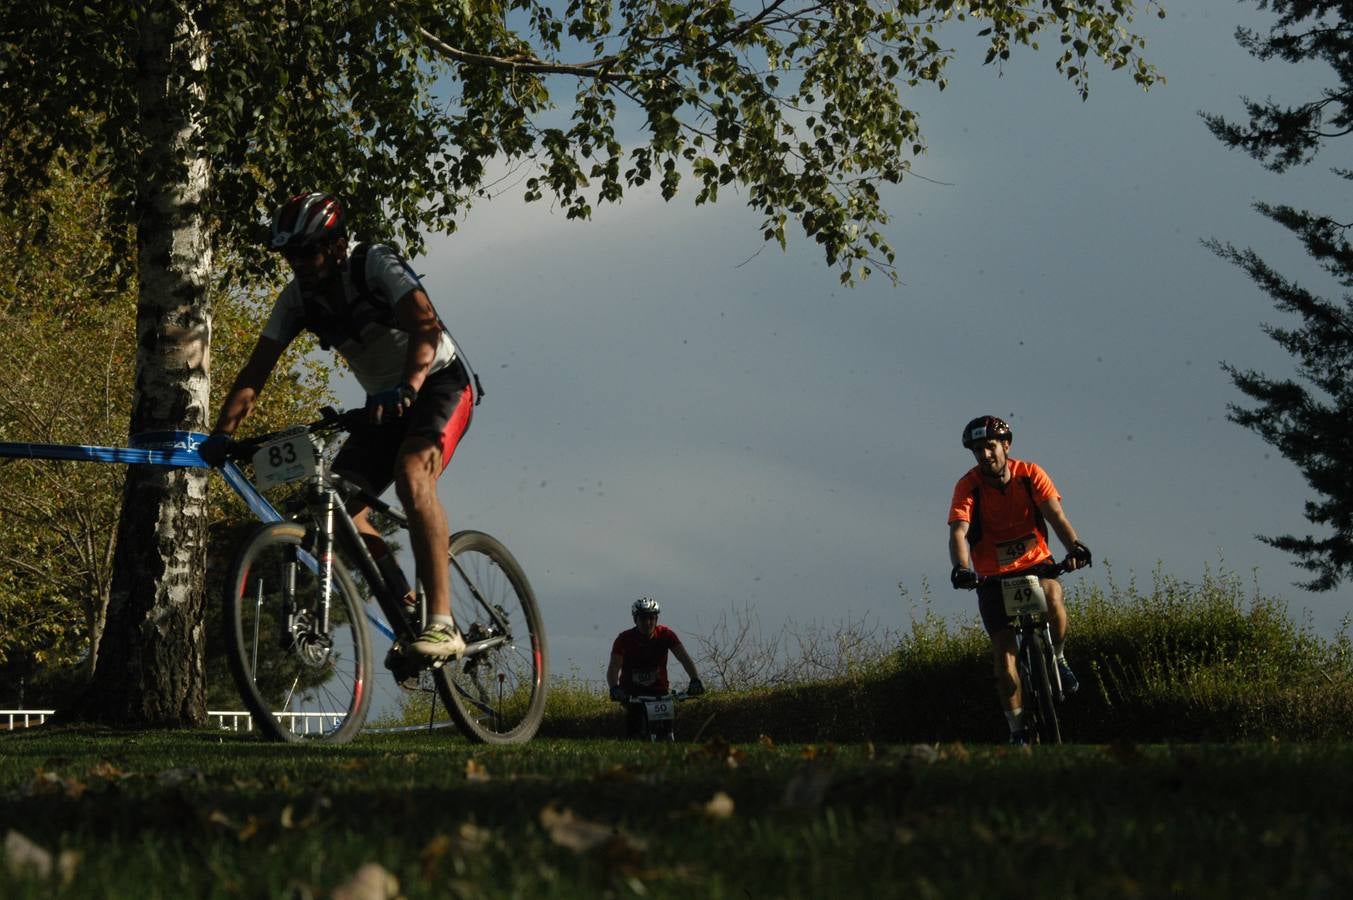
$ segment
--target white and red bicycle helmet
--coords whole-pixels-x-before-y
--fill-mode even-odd
[[[273,219],[270,242],[271,250],[282,251],[313,247],[327,240],[346,235],[346,219],[341,202],[332,194],[316,192],[293,196],[278,208]]]

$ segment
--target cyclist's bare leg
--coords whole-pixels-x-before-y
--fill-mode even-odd
[[[433,441],[419,437],[409,437],[402,443],[395,468],[395,488],[401,504],[409,520],[408,530],[418,578],[427,596],[429,614],[449,617],[451,613],[449,572],[446,561],[450,535],[447,517],[436,491],[436,482],[442,470],[440,449]]]
[[[1068,616],[1063,599],[1063,589],[1059,581],[1055,579],[1040,579],[1048,604],[1048,617],[1053,645],[1055,651],[1060,651],[1064,644],[1068,628]]]
[[[1022,708],[1022,699],[1016,664],[1016,655],[1017,649],[1014,629],[1007,628],[991,635],[993,668],[998,701],[1004,711],[1012,711]]]

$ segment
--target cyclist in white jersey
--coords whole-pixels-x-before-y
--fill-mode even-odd
[[[312,193],[293,196],[275,212],[270,247],[284,255],[295,276],[281,293],[255,347],[225,399],[212,434],[200,449],[205,461],[221,465],[234,432],[250,413],[284,350],[302,330],[310,330],[345,359],[367,395],[368,425],[355,429],[334,463],[334,469],[377,495],[393,484],[407,516],[417,576],[427,595],[430,620],[410,649],[433,658],[458,656],[466,645],[451,616],[447,551],[451,531],[435,486],[469,425],[475,401],[474,377],[415,274],[393,250],[378,244],[356,250],[350,259],[344,210],[340,201],[331,194]],[[412,606],[413,594],[365,508],[359,501],[349,510],[379,567]]]

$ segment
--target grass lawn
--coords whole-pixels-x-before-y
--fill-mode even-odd
[[[1349,896],[1353,883],[1353,748],[1340,744],[1263,743],[1246,745],[1076,746],[1019,751],[993,746],[704,744],[644,745],[608,740],[541,740],[515,749],[471,746],[450,732],[367,736],[346,747],[291,747],[221,732],[119,733],[83,729],[18,732],[0,736],[0,828],[5,840],[0,897],[86,896],[143,898],[188,896],[511,897],[561,896],[788,897],[944,896],[1153,897]]]

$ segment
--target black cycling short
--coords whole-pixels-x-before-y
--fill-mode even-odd
[[[1035,575],[1045,579],[1056,580],[1057,566],[1051,556],[1042,562],[1018,570],[987,577],[977,589],[980,615],[988,635],[1010,628],[1010,616],[1006,613],[1001,583],[1001,578],[1029,575]]]
[[[424,380],[415,402],[402,417],[389,419],[378,425],[367,424],[355,427],[333,463],[334,470],[357,481],[377,496],[392,484],[400,448],[407,437],[424,437],[441,448],[443,471],[449,463],[461,438],[468,429],[473,411],[473,392],[464,366],[458,360]]]

